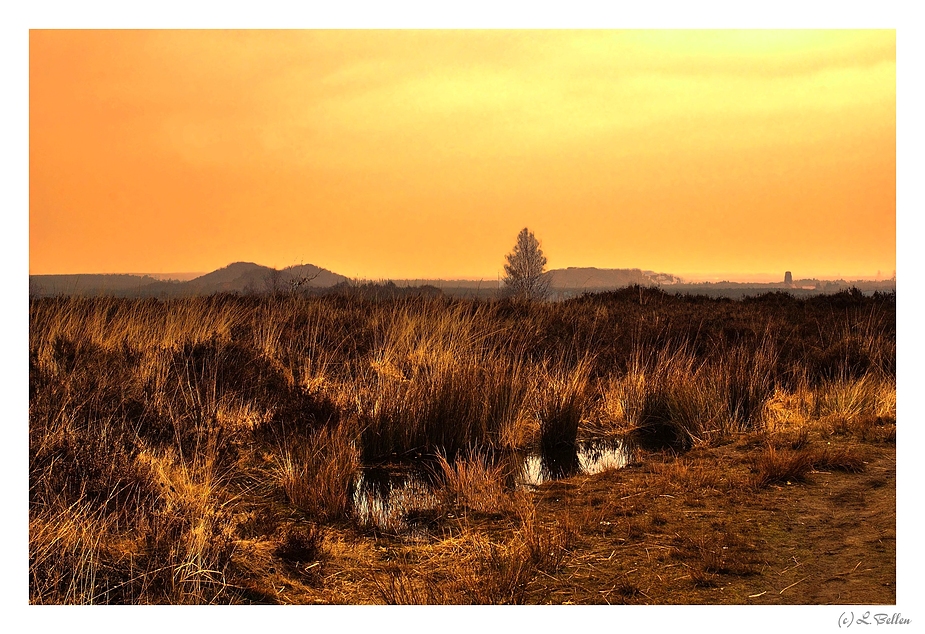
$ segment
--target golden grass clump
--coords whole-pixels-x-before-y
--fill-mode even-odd
[[[215,469],[214,454],[206,452],[202,459],[187,463],[169,450],[163,453],[141,453],[138,460],[147,465],[160,489],[162,504],[153,512],[151,528],[146,536],[146,549],[162,567],[146,572],[145,582],[154,586],[155,591],[163,593],[164,598],[174,603],[212,603],[222,601],[228,591],[226,577],[234,549],[236,528],[233,511],[235,500],[223,486],[222,477]]]
[[[776,385],[775,377],[778,354],[770,331],[766,331],[756,343],[736,342],[723,346],[719,352],[719,358],[709,366],[709,378],[725,406],[720,419],[724,432],[748,429],[762,429],[765,422],[766,408],[775,391]]]
[[[67,507],[47,508],[30,514],[29,528],[30,542],[29,573],[30,602],[34,604],[54,603],[89,604],[105,601],[105,596],[115,584],[109,577],[103,550],[107,546],[112,526],[105,513],[88,502],[73,504]]]
[[[523,527],[504,539],[493,539],[473,530],[466,530],[459,535],[442,540],[424,552],[420,559],[400,555],[371,572],[370,577],[380,599],[387,604],[468,604],[488,605],[528,603],[536,578],[559,570],[567,557],[571,534],[562,530]]]
[[[896,386],[895,379],[886,379],[869,374],[857,379],[841,378],[823,382],[815,392],[815,417],[821,419],[842,420],[850,424],[864,418],[891,417],[895,419],[896,413]]]
[[[860,473],[866,470],[865,454],[857,448],[848,446],[833,447],[829,445],[815,447],[810,451],[813,468],[819,471],[842,471],[852,473]]]
[[[367,460],[402,454],[444,452],[451,457],[469,447],[499,447],[517,437],[530,384],[519,355],[506,355],[489,334],[484,311],[471,314],[459,309],[441,311],[428,304],[417,311],[396,308],[380,342],[373,353],[368,370],[361,375],[355,401],[362,432],[362,452]]]
[[[464,458],[459,456],[452,464],[442,455],[438,455],[437,460],[438,477],[441,484],[441,493],[446,505],[450,508],[489,514],[510,510],[511,500],[503,485],[506,468],[502,463],[491,465],[485,455],[475,454]]]
[[[799,482],[805,482],[809,473],[813,470],[813,454],[806,450],[779,450],[769,443],[764,451],[759,455],[755,462],[756,473],[753,478],[753,483],[756,488],[764,488],[773,484],[789,484]]]
[[[710,400],[713,394],[702,381],[697,360],[684,346],[675,349],[664,347],[654,351],[639,347],[634,350],[628,372],[620,386],[622,410],[632,429],[632,433],[642,445],[687,448],[703,440],[704,432],[711,428],[716,417],[715,402]]]
[[[352,493],[359,466],[359,453],[345,424],[332,428],[324,427],[313,432],[306,438],[288,437],[280,451],[276,470],[280,485],[292,505],[320,521],[346,518],[352,510]]]
[[[547,362],[539,379],[537,415],[539,420],[541,446],[553,450],[576,446],[579,425],[590,412],[589,378],[593,367],[593,360],[585,355],[572,363],[562,358],[551,364]]]
[[[673,486],[683,491],[696,492],[716,488],[720,482],[721,475],[716,468],[711,468],[711,465],[704,465],[696,464],[692,461],[680,458],[667,462],[654,465],[655,471],[659,473]]]

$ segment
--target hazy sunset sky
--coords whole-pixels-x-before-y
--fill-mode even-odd
[[[29,264],[30,274],[209,271],[239,260],[279,267],[309,262],[355,278],[496,278],[520,228],[533,229],[548,258],[548,267],[638,268],[697,276],[793,272],[794,277],[890,277],[896,267],[896,31],[384,31],[32,31],[29,40]]]

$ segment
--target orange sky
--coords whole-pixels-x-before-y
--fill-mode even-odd
[[[278,267],[310,262],[348,276],[370,278],[497,277],[520,229],[528,225],[542,242],[549,268],[580,266],[651,269],[690,276],[792,272],[799,277],[889,277],[896,268],[896,32],[889,31],[32,31],[30,35],[30,273],[209,271],[239,260]]]

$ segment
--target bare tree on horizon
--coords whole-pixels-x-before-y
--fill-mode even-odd
[[[266,292],[272,295],[294,294],[303,291],[313,281],[321,275],[322,271],[321,267],[313,267],[317,270],[307,275],[304,271],[305,265],[301,264],[297,266],[291,266],[281,270],[275,268],[271,268],[264,277],[264,285]],[[296,270],[300,271],[297,273],[293,272]]]
[[[513,251],[506,256],[505,273],[500,291],[501,297],[511,297],[526,300],[541,300],[547,297],[549,290],[549,280],[544,274],[544,270],[547,260],[543,253],[539,242],[531,231],[525,227],[518,235]]]

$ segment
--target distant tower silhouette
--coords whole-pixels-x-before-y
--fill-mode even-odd
[[[784,280],[784,284],[788,286],[792,286],[793,282],[792,275],[790,271],[786,271],[785,274]]]

